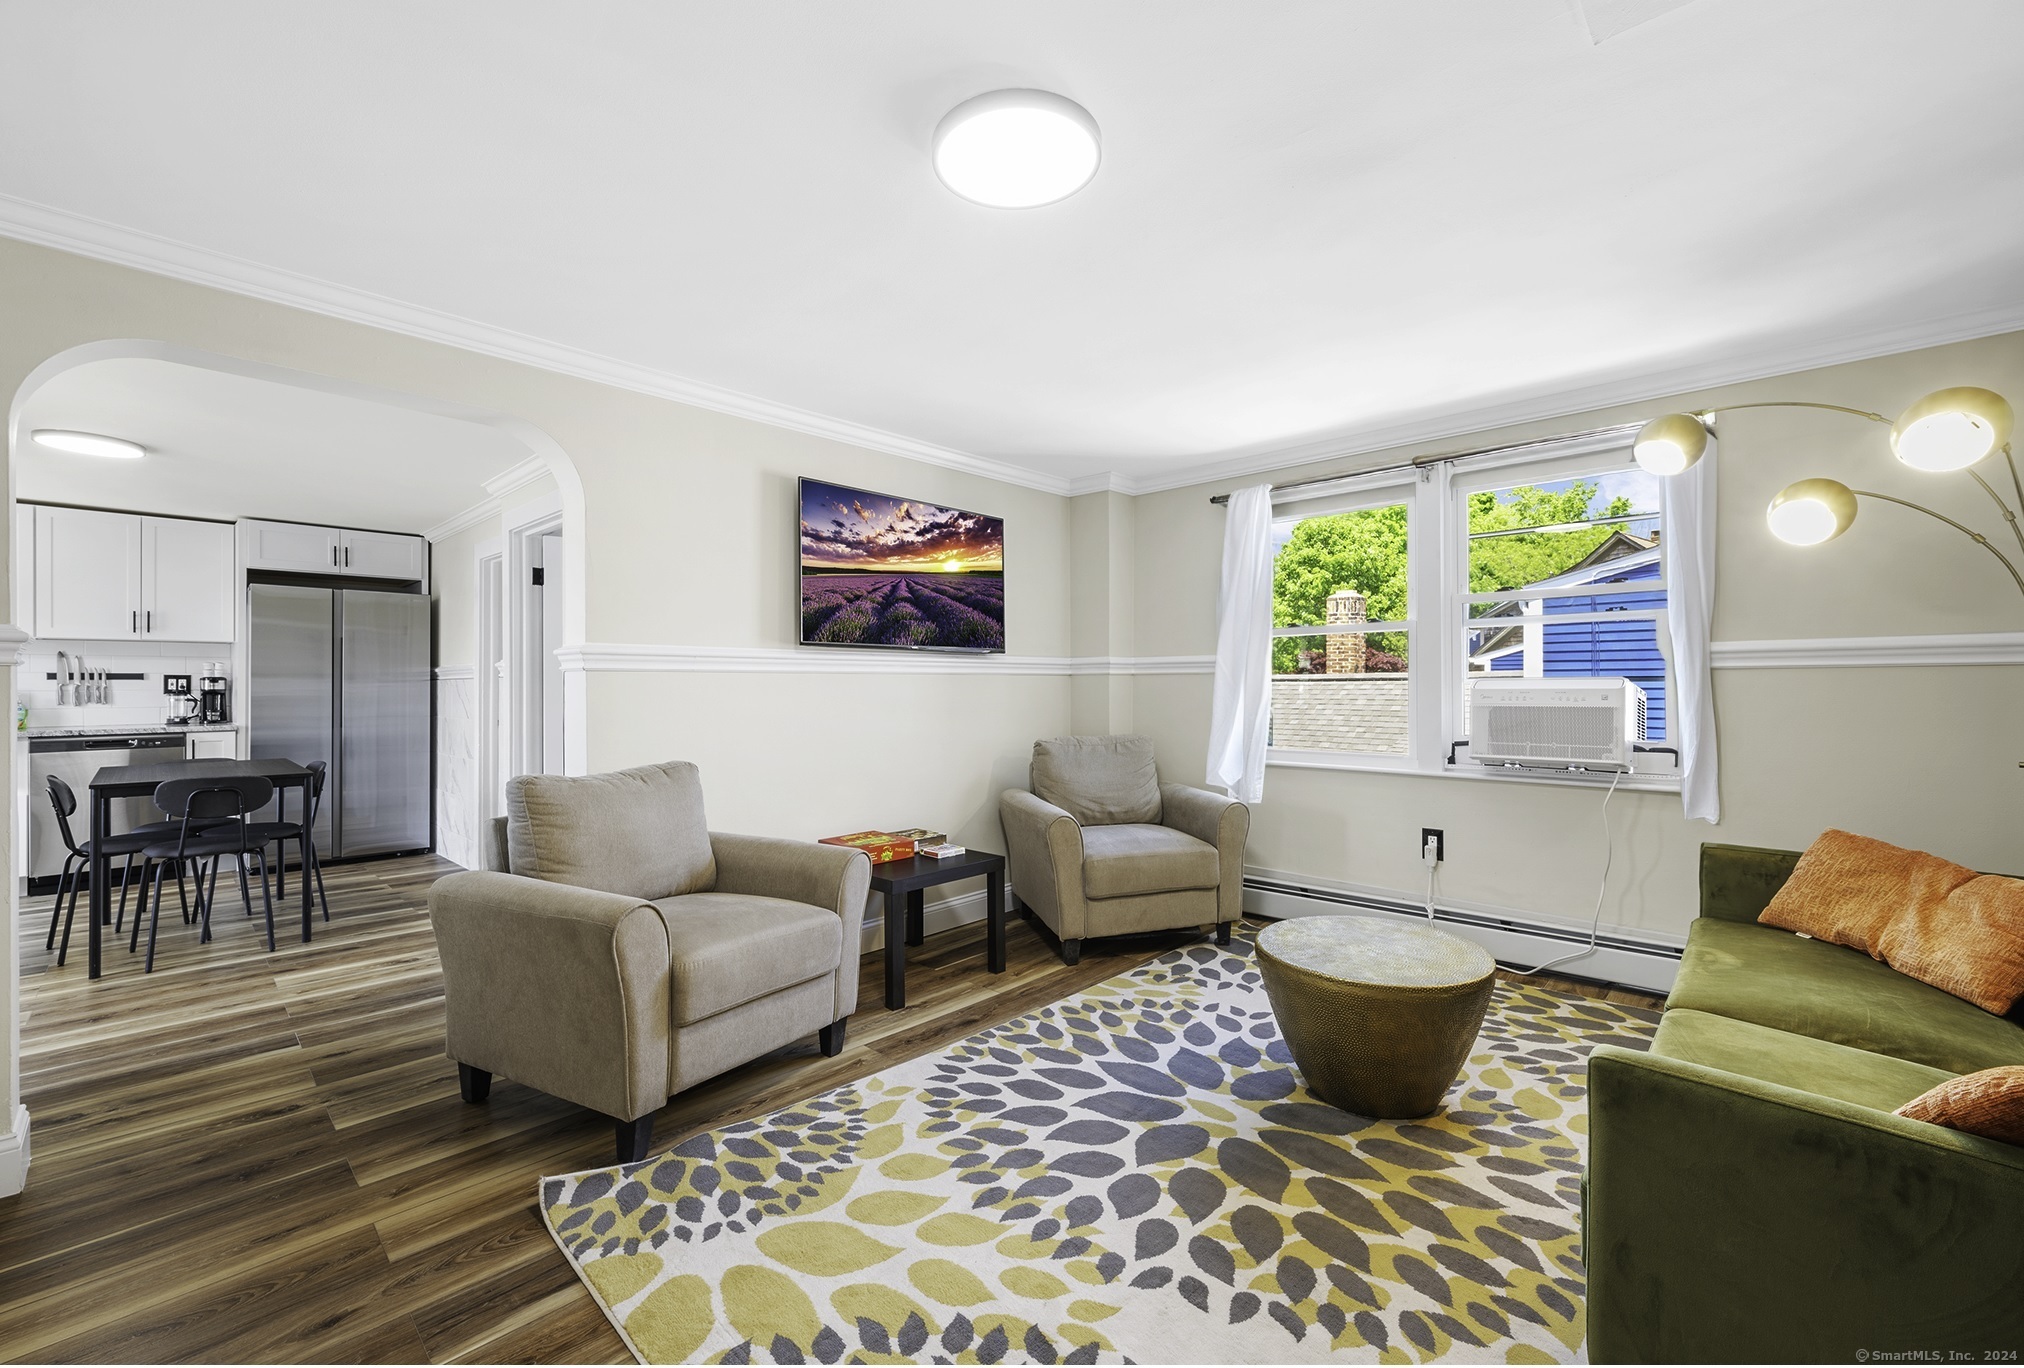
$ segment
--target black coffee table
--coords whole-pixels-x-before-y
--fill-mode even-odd
[[[1005,968],[1004,856],[969,848],[962,855],[939,859],[924,855],[872,865],[871,888],[885,895],[885,1002],[889,1010],[905,1007],[905,947],[923,944],[924,889],[976,876],[986,879],[987,903],[987,964],[990,973],[1002,973]]]

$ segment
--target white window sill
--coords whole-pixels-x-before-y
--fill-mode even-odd
[[[1612,777],[1607,773],[1564,773],[1491,768],[1459,758],[1454,766],[1439,764],[1432,768],[1417,767],[1404,757],[1321,752],[1268,750],[1267,766],[1343,771],[1508,784],[1536,784],[1582,788],[1609,788]],[[1619,791],[1679,793],[1682,778],[1673,771],[1649,771],[1626,774],[1616,784]]]

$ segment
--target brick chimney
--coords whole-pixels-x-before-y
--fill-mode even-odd
[[[1330,674],[1359,674],[1364,672],[1367,639],[1363,634],[1330,634],[1326,639],[1326,672]],[[1368,621],[1366,596],[1354,590],[1345,588],[1332,593],[1326,601],[1326,622],[1331,625],[1341,623],[1362,623]]]

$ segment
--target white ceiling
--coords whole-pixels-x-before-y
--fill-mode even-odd
[[[1253,453],[1425,435],[2024,324],[2024,6],[2013,0],[1360,0],[1169,0],[1157,6],[1062,0],[916,0],[540,3],[529,0],[32,4],[0,4],[0,46],[15,55],[0,96],[0,228],[787,423],[1059,487],[1104,476],[1147,488]],[[1105,133],[1103,169],[1082,193],[1042,210],[993,212],[957,199],[933,179],[927,141],[943,112],[979,91],[1027,84],[1057,91],[1089,108]]]
[[[96,360],[56,375],[31,395],[20,413],[14,472],[18,499],[117,507],[171,515],[229,518],[262,517],[419,534],[486,500],[485,481],[528,459],[528,449],[506,434],[480,424],[284,384],[155,359]],[[26,439],[35,428],[73,429],[120,436],[150,448],[141,461],[113,460],[52,451]]]

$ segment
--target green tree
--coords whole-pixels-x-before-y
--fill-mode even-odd
[[[1369,619],[1393,622],[1407,617],[1407,509],[1400,504],[1302,520],[1274,560],[1274,623],[1277,627],[1325,623],[1327,597],[1339,589],[1354,589],[1366,596]],[[1472,593],[1518,588],[1565,572],[1601,544],[1610,534],[1608,527],[1473,539],[1470,544],[1469,579]],[[1467,501],[1471,533],[1555,525],[1632,512],[1629,499],[1618,497],[1599,510],[1593,506],[1598,486],[1578,481],[1562,492],[1547,491],[1531,486],[1472,494]],[[1280,638],[1274,641],[1274,673],[1295,673],[1301,647],[1318,648],[1319,639]],[[1368,644],[1401,655],[1407,646],[1402,634],[1378,633]]]

